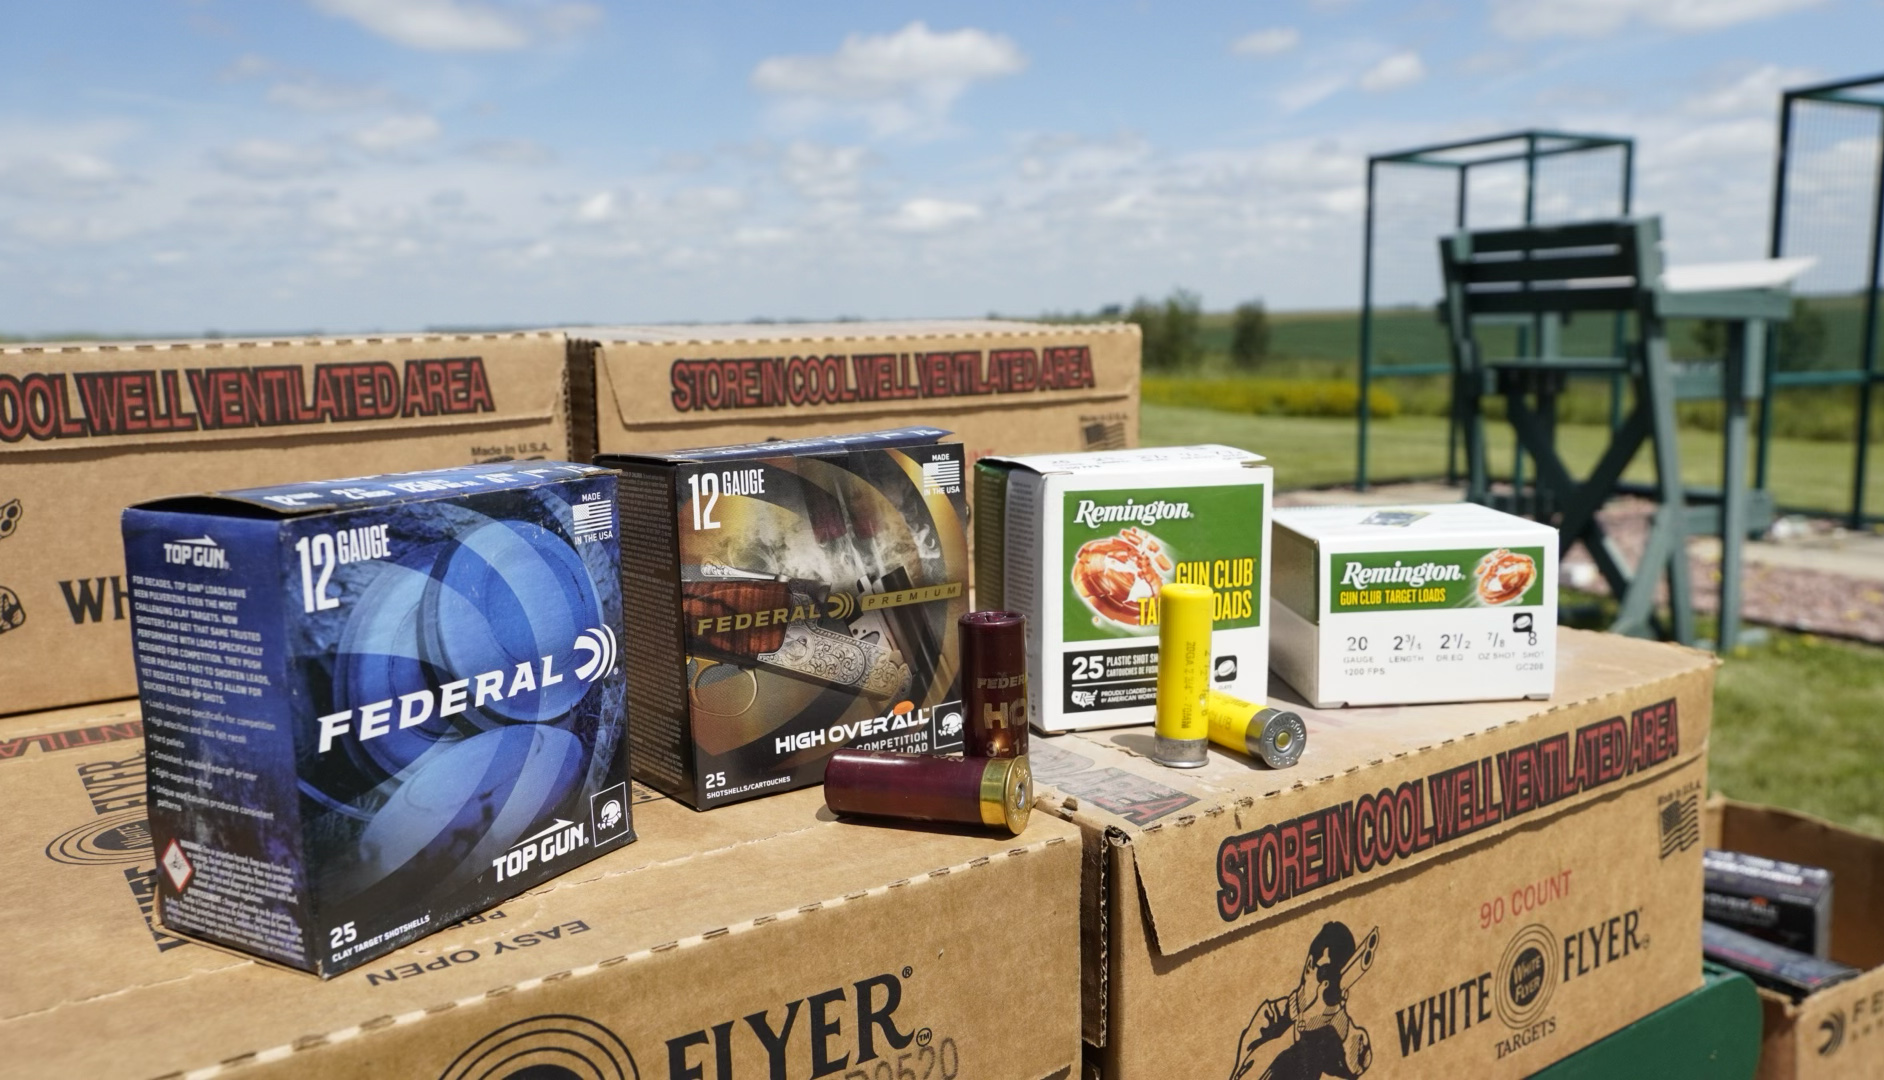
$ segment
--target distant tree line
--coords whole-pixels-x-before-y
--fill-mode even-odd
[[[1114,306],[1101,313],[1120,315],[1140,328],[1143,340],[1143,361],[1145,369],[1166,372],[1192,371],[1201,366],[1205,353],[1201,299],[1196,292],[1179,287],[1162,301],[1141,297],[1123,311]],[[1266,310],[1260,299],[1238,305],[1231,316],[1229,355],[1232,366],[1241,370],[1255,370],[1269,354],[1270,331]]]

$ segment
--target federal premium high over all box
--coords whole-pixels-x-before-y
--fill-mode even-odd
[[[1702,811],[1715,659],[1696,650],[1568,629],[1561,640],[1558,692],[1551,704],[1516,701],[1324,711],[1301,707],[1279,682],[1270,697],[1302,712],[1308,748],[1295,768],[1277,771],[1212,745],[1205,767],[1180,772],[1151,763],[1152,730],[1132,728],[1035,738],[1030,751],[1042,809],[1081,824],[1086,849],[1084,1029],[1108,1080],[1322,1076],[1496,1080],[1526,1076],[1693,990],[1701,983]]]
[[[144,756],[135,701],[0,721],[0,911],[0,947],[9,977],[0,980],[0,1079],[148,1080],[156,1076],[252,1080],[385,1076],[451,1080],[685,1080],[954,1077],[964,1080],[1065,1080],[1079,1069],[1079,838],[1075,826],[1041,813],[1014,839],[833,822],[813,789],[701,814],[635,787],[634,814],[641,839],[387,956],[325,982],[181,939],[152,921],[157,859],[145,820]]]
[[[1140,333],[1133,324],[1044,324],[997,320],[916,321],[571,328],[572,377],[592,387],[595,448],[602,453],[637,453],[769,439],[799,439],[913,424],[947,427],[964,444],[970,466],[981,454],[1077,451],[1135,446],[1138,437]]]
[[[129,696],[135,693],[118,516],[127,505],[179,491],[229,489],[289,482],[309,476],[349,476],[509,458],[565,458],[571,454],[565,338],[552,332],[343,338],[0,346],[0,714]]]
[[[1475,504],[1459,503],[1409,507],[1349,506],[1280,508],[1274,516],[1274,669],[1308,701],[1322,707],[1409,704],[1550,696],[1554,684],[1559,538],[1554,528]]]
[[[977,512],[975,520],[977,607],[1020,611],[1026,615],[1031,678],[1029,707],[1033,725],[1045,732],[1149,722],[1156,708],[1159,589],[1172,581],[1204,584],[1215,591],[1211,687],[1245,698],[1259,699],[1267,685],[1270,646],[1269,609],[1271,470],[1259,455],[1227,446],[1199,445],[1074,454],[987,458],[976,466]]]
[[[543,461],[382,475],[160,500],[124,511],[123,529],[138,680],[149,734],[151,823],[159,857],[158,897],[165,926],[324,975],[345,971],[631,840],[614,473],[597,467]]]
[[[821,782],[826,758],[840,746],[919,752],[962,750],[963,721],[958,688],[957,619],[969,609],[962,447],[937,428],[913,427],[878,432],[630,456],[602,455],[597,462],[621,469],[622,587],[631,626],[628,658],[637,778],[702,809]]]

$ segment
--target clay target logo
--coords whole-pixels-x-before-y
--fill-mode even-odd
[[[615,634],[609,626],[586,628],[575,640],[574,649],[587,654],[589,658],[576,669],[576,676],[583,681],[592,682],[612,672],[619,654]]]
[[[141,808],[89,821],[62,834],[47,845],[45,854],[53,860],[70,865],[96,865],[131,864],[146,861],[154,846],[146,814]]]
[[[26,621],[26,613],[17,595],[10,589],[0,585],[0,633],[16,629]]]
[[[578,1015],[552,1014],[527,1018],[493,1031],[459,1055],[440,1075],[440,1080],[639,1080],[640,1074],[626,1045],[608,1028]]]
[[[1524,1029],[1541,1019],[1549,1004],[1558,980],[1558,961],[1555,947],[1557,940],[1550,930],[1540,924],[1532,924],[1521,929],[1507,946],[1496,971],[1494,983],[1494,996],[1500,1019],[1514,1030]]]
[[[1819,1023],[1819,1030],[1822,1040],[1815,1050],[1820,1057],[1830,1057],[1840,1049],[1845,1039],[1846,1029],[1846,1019],[1842,1009],[1835,1009]]]

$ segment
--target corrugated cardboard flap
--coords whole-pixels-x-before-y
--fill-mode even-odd
[[[793,417],[808,405],[838,409],[850,417],[924,415],[954,411],[1036,407],[1041,404],[1136,399],[1139,379],[1139,329],[1133,324],[1042,324],[996,320],[926,321],[585,328],[568,331],[581,344],[596,344],[598,395],[615,399],[614,424],[633,429],[695,424],[704,419],[750,421]],[[972,364],[925,371],[915,355],[979,353]],[[994,356],[998,349],[1028,354],[1009,360]]]
[[[407,429],[443,430],[567,420],[570,392],[565,372],[567,339],[559,332],[534,332],[108,343],[37,344],[0,347],[0,444],[7,453],[88,449],[163,448],[187,443],[395,435]]]
[[[1042,806],[1056,808],[1090,832],[1113,830],[1128,847],[1159,954],[1171,956],[1235,930],[1358,885],[1415,869],[1425,862],[1678,768],[1705,750],[1716,659],[1692,649],[1565,629],[1560,636],[1557,693],[1551,702],[1520,701],[1319,711],[1307,707],[1278,681],[1271,700],[1302,712],[1310,746],[1300,766],[1282,773],[1213,747],[1209,765],[1193,771],[1168,770],[1149,761],[1152,733],[1145,727],[1037,738],[1033,755]],[[1111,905],[1117,918],[1128,883],[1114,879]],[[1392,832],[1378,849],[1376,821]]]
[[[957,875],[999,872],[1002,866],[1051,853],[1072,875],[1078,836],[1072,827],[1044,813],[1014,840],[835,822],[812,789],[701,813],[638,789],[634,815],[640,840],[500,905],[502,915],[477,917],[327,982],[210,948],[181,944],[158,951],[112,868],[89,872],[40,856],[36,848],[70,816],[90,816],[72,769],[101,751],[86,740],[45,741],[43,723],[3,733],[23,736],[17,757],[0,761],[0,838],[21,869],[0,892],[9,910],[29,914],[0,927],[0,948],[34,978],[0,982],[0,1037],[16,1052],[0,1065],[0,1077],[50,1071],[65,1075],[178,1073],[231,1061],[271,1061],[338,1041],[362,1038],[459,1007],[742,935],[776,933],[834,907],[885,902],[903,890],[932,888]],[[132,722],[133,713],[99,707],[92,717],[70,709],[66,719],[96,724]],[[86,893],[71,904],[36,904],[26,898],[67,892],[76,882]],[[141,744],[121,731],[110,748],[119,758],[141,755]],[[95,1038],[73,1039],[73,1032],[110,1032],[119,1049]],[[137,1046],[137,1062],[117,1061],[128,1044]]]

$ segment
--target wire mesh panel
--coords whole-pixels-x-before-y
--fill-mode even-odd
[[[1793,101],[1784,198],[1779,208],[1783,225],[1777,255],[1814,257],[1817,261],[1794,285],[1804,309],[1789,333],[1781,331],[1776,349],[1781,370],[1851,370],[1863,367],[1862,328],[1876,234],[1873,220],[1884,140],[1880,137],[1884,108],[1841,102],[1801,99]]]
[[[1396,431],[1378,456],[1369,453],[1370,417],[1361,411],[1356,483],[1364,489],[1369,482],[1370,464],[1379,463],[1379,478],[1451,476],[1456,464],[1455,445],[1445,418],[1449,399],[1450,344],[1436,311],[1443,294],[1438,254],[1438,239],[1459,230],[1615,218],[1629,213],[1633,144],[1625,138],[1528,131],[1371,157],[1361,318],[1360,368],[1362,385],[1389,398],[1406,416],[1402,429],[1423,424],[1432,429],[1410,444]],[[1490,328],[1480,343],[1488,349],[1512,355],[1526,348],[1520,329]],[[1585,329],[1604,339],[1610,331],[1593,324]]]
[[[1534,206],[1532,219],[1535,223],[1550,224],[1615,218],[1627,215],[1629,198],[1628,153],[1624,146],[1602,146],[1570,152],[1552,154],[1537,158],[1533,200]]]
[[[1797,282],[1793,317],[1772,334],[1774,358],[1761,420],[1756,475],[1782,505],[1801,509],[1838,511],[1857,527],[1874,519],[1879,500],[1878,429],[1884,323],[1880,310],[1880,218],[1884,218],[1884,79],[1882,75],[1786,91],[1781,104],[1781,134],[1770,251],[1774,256],[1810,256],[1817,261]]]

